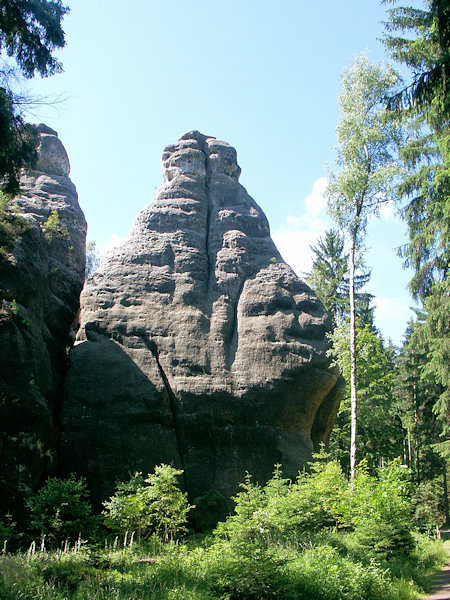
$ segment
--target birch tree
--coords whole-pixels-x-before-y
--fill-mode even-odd
[[[329,174],[329,181],[326,192],[329,212],[346,237],[349,248],[350,353],[351,427],[350,464],[351,479],[355,476],[357,445],[357,406],[355,296],[355,258],[357,251],[362,252],[367,223],[369,218],[378,214],[381,205],[393,198],[394,182],[397,171],[395,156],[401,133],[399,125],[385,107],[387,97],[393,94],[398,81],[397,73],[388,66],[370,63],[366,56],[360,55],[354,59],[350,67],[342,73],[342,91],[339,98],[340,118],[337,128],[337,153],[334,165]]]

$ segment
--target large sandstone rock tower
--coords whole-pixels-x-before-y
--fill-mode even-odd
[[[64,377],[67,360],[67,351],[74,341],[73,323],[79,310],[79,296],[84,282],[86,221],[78,203],[76,189],[69,177],[70,166],[67,154],[56,132],[41,124],[37,129],[39,136],[38,161],[35,169],[24,171],[21,178],[22,195],[13,201],[19,206],[18,217],[22,222],[21,230],[0,253],[0,510],[19,510],[25,496],[30,495],[49,473],[55,472],[58,460],[59,418]]]
[[[269,477],[275,463],[282,463],[285,473],[294,477],[313,451],[329,435],[342,391],[342,383],[326,356],[329,322],[319,299],[283,260],[272,241],[266,216],[238,182],[240,172],[235,150],[226,143],[193,131],[182,136],[176,144],[166,147],[162,156],[163,182],[153,202],[139,213],[125,243],[102,260],[99,270],[85,287],[81,297],[81,327],[71,357],[62,414],[62,467],[65,472],[78,471],[87,476],[98,499],[112,492],[116,480],[137,469],[146,473],[162,461],[184,468],[185,485],[192,501],[212,488],[229,498],[248,470],[259,482]]]

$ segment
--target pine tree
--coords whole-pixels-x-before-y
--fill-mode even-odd
[[[448,279],[450,259],[450,0],[427,0],[424,8],[401,6],[390,9],[386,29],[385,43],[394,58],[411,69],[413,84],[390,98],[390,106],[398,111],[403,108],[403,117],[410,127],[410,139],[401,149],[401,157],[406,168],[399,188],[399,194],[407,201],[402,215],[409,228],[409,242],[400,250],[406,265],[414,269],[414,275],[410,283],[410,289],[414,298],[422,303],[424,317],[415,332],[415,343],[425,343],[428,349],[426,376],[431,376],[441,388],[441,393],[433,408],[442,424],[441,453],[450,457],[450,287]]]
[[[24,99],[15,93],[11,84],[18,73],[29,80],[37,73],[44,78],[60,71],[62,66],[52,54],[56,49],[64,47],[65,43],[61,22],[68,9],[58,0],[3,0],[0,7],[0,53],[4,52],[15,61],[16,69],[2,59],[0,63],[0,188],[6,193],[13,196],[19,192],[19,184],[20,168],[27,163],[32,163],[37,159],[36,149],[38,138],[34,127],[24,123],[23,112]]]
[[[306,279],[307,283],[317,294],[327,310],[331,315],[334,324],[339,324],[348,319],[350,314],[349,299],[349,283],[348,254],[344,249],[344,235],[335,229],[326,230],[323,238],[319,238],[316,246],[311,246],[314,256],[312,268]],[[358,291],[366,285],[370,277],[370,272],[358,261],[360,274],[355,275],[356,309],[357,315],[365,322],[371,319],[369,306],[372,296],[366,293]]]
[[[441,445],[438,441],[443,429],[443,424],[434,408],[442,393],[442,386],[436,382],[434,375],[429,369],[429,346],[426,339],[416,334],[421,331],[423,315],[419,310],[416,320],[409,323],[406,333],[406,339],[396,360],[396,375],[393,389],[396,400],[397,410],[401,420],[404,434],[403,445],[404,462],[410,466],[417,486],[425,481],[432,481],[438,477],[443,476],[443,504],[448,507],[446,461],[441,455],[442,451]]]

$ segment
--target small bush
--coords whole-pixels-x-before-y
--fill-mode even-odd
[[[430,533],[435,532],[437,528],[441,527],[445,521],[444,498],[443,484],[439,479],[421,482],[415,489],[412,495],[413,513],[414,522],[421,531]]]
[[[230,545],[225,544],[220,546],[220,561],[217,561],[215,568],[209,573],[209,580],[212,590],[225,600],[267,600],[272,599],[283,600],[291,597],[289,592],[290,586],[280,567],[285,561],[276,556],[272,551],[262,548],[258,545],[249,543],[245,552],[238,551]]]
[[[32,534],[39,537],[44,537],[45,541],[52,547],[58,546],[67,541],[74,543],[80,536],[86,536],[92,534],[95,523],[93,516],[86,484],[83,478],[77,479],[73,474],[67,479],[49,478],[41,489],[26,502],[31,515],[30,521]]]
[[[366,463],[362,462],[359,467],[355,484],[352,502],[356,537],[361,545],[374,553],[380,559],[387,560],[399,555],[410,555],[414,548],[414,540],[412,534],[412,505],[409,497],[410,487],[410,471],[397,459],[379,470],[378,478],[369,475]]]
[[[242,543],[258,541],[265,543],[288,536],[296,536],[330,527],[341,528],[351,526],[350,504],[351,492],[350,487],[337,461],[326,462],[321,460],[311,465],[311,473],[302,472],[294,483],[282,477],[280,466],[276,466],[273,476],[264,487],[259,486],[251,481],[251,477],[247,474],[245,481],[241,486],[242,490],[233,499],[235,503],[235,513],[217,526],[216,535],[227,538],[233,543]]]
[[[294,597],[312,600],[388,600],[390,596],[389,589],[390,581],[387,572],[373,565],[366,565],[339,554],[337,550],[329,546],[318,546],[305,550],[298,559],[288,564],[287,569],[290,574],[297,593]]]
[[[14,246],[15,242],[27,227],[27,221],[20,215],[20,211],[18,207],[12,205],[13,199],[11,196],[0,191],[0,259],[10,251],[11,251]]]
[[[184,472],[167,465],[163,464],[156,467],[154,473],[149,475],[144,479],[141,473],[135,473],[128,482],[118,484],[116,492],[111,498],[103,503],[105,509],[103,513],[105,525],[114,531],[124,534],[128,531],[136,531],[139,539],[155,533],[165,541],[175,538],[186,531],[187,516],[191,508],[187,501],[187,494],[179,489],[176,479]]]
[[[49,242],[54,238],[69,238],[69,233],[66,225],[61,223],[59,214],[57,209],[53,209],[50,214],[43,226],[44,233],[47,240]]]

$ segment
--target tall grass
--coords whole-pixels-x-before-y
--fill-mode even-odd
[[[364,553],[351,534],[338,534],[329,532],[263,544],[250,543],[240,546],[212,537],[196,537],[183,543],[162,543],[156,538],[129,546],[118,540],[94,547],[62,547],[59,551],[49,552],[37,544],[27,552],[0,555],[0,600],[267,600],[413,600],[422,595],[426,572],[446,559],[442,543],[420,536],[415,555],[408,559],[398,559],[383,563]]]

